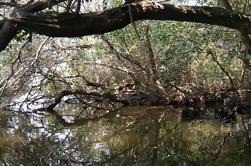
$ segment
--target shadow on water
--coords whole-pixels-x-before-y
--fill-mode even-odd
[[[179,110],[174,110],[163,107],[131,107],[122,109],[117,112],[94,121],[89,121],[81,125],[66,126],[61,124],[55,116],[50,114],[26,114],[12,113],[4,111],[0,111],[0,165],[87,165],[182,165],[251,165],[251,147],[250,143],[251,125],[251,117],[246,116],[238,117],[236,122],[227,124],[214,118],[214,111],[209,109],[204,111],[201,115],[193,120],[184,118],[185,111]]]

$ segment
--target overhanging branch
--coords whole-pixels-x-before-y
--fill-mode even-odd
[[[19,29],[18,28],[15,23],[15,22],[9,20],[3,19],[4,20],[0,20],[0,51],[2,51],[7,47],[9,43],[17,34]],[[33,13],[36,12],[41,11],[47,8],[48,0],[39,0],[41,1],[37,1],[30,3],[32,4],[26,5],[25,5],[19,9],[21,11]],[[55,4],[57,4],[66,0],[55,0],[54,3]]]
[[[0,34],[4,35],[8,37],[3,37],[0,35],[0,51],[4,49],[9,42],[16,34],[18,29],[22,29],[39,34],[54,37],[77,37],[96,34],[102,34],[114,31],[123,28],[134,21],[143,20],[168,20],[188,22],[202,23],[221,26],[237,30],[245,31],[251,35],[251,24],[250,17],[234,11],[217,7],[185,6],[178,6],[167,4],[159,4],[147,1],[146,1],[124,5],[99,13],[78,14],[74,13],[65,13],[50,15],[52,14],[46,13],[34,14],[35,10],[40,11],[46,8],[45,0],[36,5],[38,6],[33,5],[33,8],[28,7],[18,11],[17,13],[13,13],[7,21],[5,21],[17,26],[16,31],[11,31],[11,28],[7,28],[7,30],[1,29]],[[64,0],[58,0],[59,2]],[[129,19],[131,15],[132,19]],[[5,35],[10,34],[12,35]]]
[[[77,37],[96,34],[102,34],[120,29],[131,23],[129,11],[129,5],[122,5],[122,6],[105,11],[102,13],[83,14],[79,15],[71,13],[63,13],[55,15],[48,15],[44,12],[42,16],[20,11],[15,17],[10,18],[10,20],[16,23],[20,29],[24,29],[43,35],[54,37]],[[244,29],[251,34],[251,24],[250,17],[241,14],[227,9],[212,7],[186,6],[178,6],[166,4],[158,4],[150,2],[146,2],[142,2],[137,4],[131,4],[130,10],[133,17],[133,21],[142,20],[167,20],[182,21],[200,23],[222,26],[238,30]]]

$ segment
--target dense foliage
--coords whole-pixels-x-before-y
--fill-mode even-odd
[[[0,165],[108,165],[167,165],[202,165],[206,163],[210,165],[250,165],[250,118],[236,114],[249,112],[251,104],[251,5],[249,0],[186,0],[158,1],[80,0],[1,0],[0,6]],[[169,107],[122,107],[123,106],[140,106],[160,105]],[[206,106],[217,106],[213,111]],[[172,107],[177,105],[179,109]]]
[[[18,102],[26,102],[28,107],[41,101],[47,108],[52,109],[63,100],[65,96],[82,96],[86,107],[101,105],[107,109],[113,107],[108,102],[113,102],[117,104],[133,105],[141,104],[146,105],[167,104],[177,100],[184,104],[184,97],[196,99],[196,104],[203,105],[206,99],[214,97],[222,102],[230,94],[239,100],[249,104],[249,91],[251,83],[249,44],[246,42],[249,37],[247,32],[230,29],[212,25],[181,22],[148,20],[135,22],[122,29],[101,35],[88,36],[76,38],[54,38],[37,35],[31,31],[21,30],[1,54],[0,72],[1,76],[0,89],[1,101],[3,108],[7,104]],[[116,1],[111,1],[104,3],[93,1],[66,1],[69,3],[62,3],[50,0],[47,5],[43,6],[54,13],[66,11],[70,13],[76,11],[83,13],[91,11],[99,11],[121,5]],[[241,3],[232,0],[230,8],[227,4],[228,0],[221,3],[217,1],[174,1],[170,3],[193,4],[214,7],[220,7],[242,12],[249,16],[249,2]],[[13,7],[25,5],[26,1],[6,1],[1,4],[2,17],[8,17]],[[35,22],[39,19],[36,15],[32,16],[26,15],[30,22],[25,22],[26,16],[22,16],[24,23]],[[97,104],[98,100],[107,104]],[[97,103],[93,105],[87,104],[90,102]],[[46,21],[41,14],[41,20]],[[224,96],[221,92],[229,94]],[[189,103],[194,104],[195,100]],[[69,15],[64,18],[69,19]]]

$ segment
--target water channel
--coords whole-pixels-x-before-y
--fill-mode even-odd
[[[235,165],[242,166],[251,165],[251,117],[246,115],[237,117],[236,123],[225,123],[221,120],[214,118],[214,109],[205,109],[200,117],[192,120],[182,119],[182,109],[172,109],[164,107],[130,107],[121,109],[104,117],[89,121],[80,125],[72,125],[66,126],[60,123],[55,116],[48,113],[34,113],[30,114],[6,111],[0,111],[0,165],[71,165],[75,166],[82,165],[123,165],[127,166],[132,165],[141,166],[178,165],[182,166],[191,165]]]

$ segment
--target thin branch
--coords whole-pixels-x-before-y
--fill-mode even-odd
[[[29,40],[27,40],[20,48],[18,52],[18,56],[15,58],[11,64],[11,72],[9,76],[5,79],[0,82],[0,85],[2,85],[4,81],[6,83],[4,83],[3,87],[1,87],[0,97],[2,96],[7,86],[8,82],[11,78],[13,76],[19,73],[20,71],[19,69],[19,71],[15,73],[14,68],[15,64],[20,60],[21,54],[21,53],[23,49],[29,42]]]
[[[238,98],[238,104],[240,104],[240,95],[231,76],[230,75],[220,63],[212,52],[208,52],[208,54],[212,56],[213,60],[215,61],[222,71],[228,78],[232,87],[232,88],[236,94]]]
[[[75,13],[78,14],[80,13],[81,7],[81,0],[77,0],[77,5]]]
[[[168,85],[183,93],[183,94],[187,94],[189,92],[184,90],[183,90],[177,86],[170,83],[171,82],[166,82]]]
[[[103,63],[99,62],[87,61],[81,61],[81,64],[92,65],[96,65],[109,68],[111,69],[120,71],[127,74],[131,73],[128,69],[119,67],[112,64]]]
[[[152,46],[149,35],[149,26],[147,26],[145,30],[146,36],[146,46],[148,50],[148,55],[149,61],[151,68],[150,66],[151,72],[151,74],[154,80],[155,83],[158,79],[158,75],[156,66],[154,53],[152,47]]]
[[[134,58],[133,57],[130,53],[128,54],[123,53],[119,52],[107,38],[103,35],[101,37],[104,42],[108,45],[110,50],[117,56],[118,60],[121,58],[125,59],[127,61],[133,66],[135,66],[141,70],[145,72],[146,72],[144,68],[142,66],[139,61]]]

